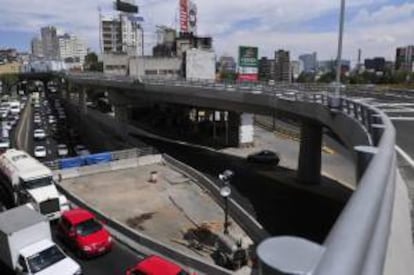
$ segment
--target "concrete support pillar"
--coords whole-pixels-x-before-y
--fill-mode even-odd
[[[311,184],[319,184],[321,177],[321,160],[322,138],[322,125],[306,122],[302,122],[301,131],[301,136],[300,151],[298,169],[298,178],[302,183]]]
[[[115,105],[114,108],[115,117],[118,122],[118,132],[121,136],[126,137],[128,134],[128,111],[128,107],[124,105]]]
[[[367,146],[355,146],[354,149],[356,153],[356,164],[357,162],[356,169],[356,176],[357,182],[359,182],[373,157],[378,152],[378,148],[377,147]]]
[[[67,85],[66,89],[64,97],[65,96],[64,100],[65,98],[65,101],[70,102],[70,94],[72,90],[73,86],[72,83],[68,82],[67,81]]]
[[[79,90],[78,105],[80,112],[81,115],[85,115],[87,112],[87,107],[86,103],[87,99],[87,95],[86,88],[82,87],[80,91]]]

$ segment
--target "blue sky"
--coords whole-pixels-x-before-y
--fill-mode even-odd
[[[198,6],[198,32],[202,35],[213,35],[216,53],[236,55],[239,44],[259,46],[261,55],[271,56],[273,51],[280,48],[290,50],[294,59],[301,53],[317,51],[320,59],[327,59],[335,56],[339,7],[340,0],[257,0],[253,1],[241,0],[194,0]],[[41,26],[54,25],[63,31],[76,34],[84,39],[89,47],[98,50],[98,5],[106,13],[110,12],[113,0],[89,0],[85,1],[61,0],[2,0],[2,7],[0,11],[0,47],[16,47],[21,50],[29,50],[31,38],[38,35]],[[414,43],[414,1],[404,0],[347,0],[346,29],[344,54],[348,59],[355,60],[358,48],[362,48],[364,57],[381,55],[393,60],[395,53],[395,47]],[[155,41],[155,25],[168,25],[174,27],[176,23],[178,0],[137,0],[140,6],[141,14],[145,18],[146,42],[147,54]]]

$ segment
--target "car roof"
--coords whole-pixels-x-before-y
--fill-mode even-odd
[[[69,210],[63,213],[63,216],[72,224],[77,224],[90,219],[95,218],[95,217],[93,214],[86,210],[81,208],[77,208],[75,209]]]
[[[140,262],[136,265],[136,269],[137,269],[146,273],[149,275],[155,275],[159,274],[168,275],[177,275],[182,269],[181,267],[165,259],[155,255],[146,258]]]

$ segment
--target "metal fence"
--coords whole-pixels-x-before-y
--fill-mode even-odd
[[[369,138],[371,151],[375,152],[367,163],[366,169],[361,172],[362,177],[358,183],[358,187],[347,204],[322,246],[324,251],[311,269],[302,274],[333,275],[349,275],[358,274],[377,275],[383,273],[391,221],[391,212],[394,200],[396,165],[396,158],[394,149],[395,141],[395,130],[391,122],[383,112],[369,105],[351,100],[343,97],[340,101],[339,109],[335,109],[354,119],[349,123],[356,123],[365,130]],[[171,86],[194,87],[201,89],[216,89],[222,91],[271,95],[279,99],[321,104],[330,109],[328,92],[332,87],[328,85],[304,85],[290,84],[268,85],[261,83],[254,83],[250,84],[199,80],[175,80],[151,79],[145,78],[138,81],[129,80],[132,86],[137,84]],[[115,77],[107,77],[103,80],[113,81]]]
[[[111,155],[110,160],[112,161],[137,158],[148,155],[157,154],[158,152],[155,148],[151,147],[143,147],[141,148],[135,148],[123,150],[108,152]],[[57,159],[59,160],[56,160],[44,162],[44,164],[53,170],[57,170],[62,169],[61,164],[61,160]],[[87,166],[89,162],[80,162],[82,163],[78,165],[80,166]]]

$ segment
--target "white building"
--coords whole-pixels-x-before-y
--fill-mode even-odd
[[[179,78],[181,74],[182,64],[182,59],[177,57],[159,57],[141,56],[129,59],[129,75],[141,78],[147,77],[154,78],[164,78],[175,79]]]
[[[101,17],[101,40],[102,50],[104,54],[111,53],[126,53],[130,56],[139,56],[143,55],[143,31],[139,22],[142,18],[136,17],[130,14],[121,12],[118,17]]]
[[[85,60],[85,56],[87,55],[87,49],[84,42],[80,39],[73,35],[65,34],[63,35],[58,37],[59,41],[59,47],[60,59],[68,63],[78,63],[83,64]]]
[[[197,79],[210,80],[214,80],[216,76],[215,71],[216,73],[216,56],[214,51],[209,51],[197,49],[190,49],[185,52],[185,73],[186,79]]]

